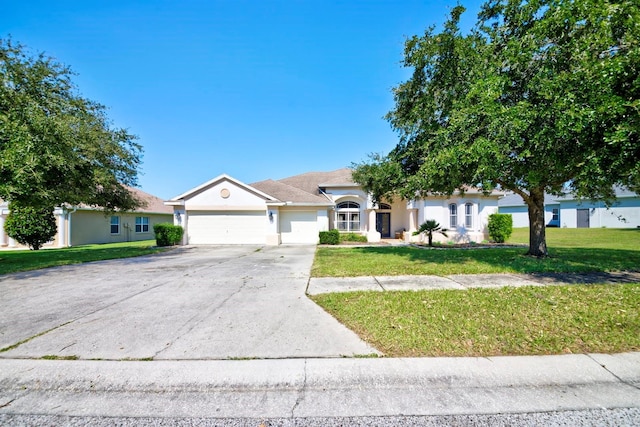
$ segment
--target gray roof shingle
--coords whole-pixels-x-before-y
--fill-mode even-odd
[[[355,185],[352,179],[352,173],[351,169],[345,168],[328,172],[310,172],[285,178],[275,181],[270,179],[254,183],[250,185],[258,190],[270,195],[282,202],[318,204],[330,205],[334,204],[320,192],[320,184],[347,185]]]

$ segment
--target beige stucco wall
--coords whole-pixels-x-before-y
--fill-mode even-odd
[[[153,225],[159,223],[166,222],[173,223],[172,214],[134,213],[120,213],[114,214],[120,217],[120,234],[110,234],[110,221],[111,215],[106,215],[101,211],[78,210],[71,215],[70,223],[71,225],[71,246],[98,243],[111,243],[154,239]],[[135,218],[139,216],[149,217],[149,231],[144,233],[135,233]]]

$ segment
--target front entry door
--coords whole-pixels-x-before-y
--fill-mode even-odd
[[[577,209],[577,227],[580,228],[589,228],[590,226],[589,209]]]
[[[391,237],[390,224],[390,213],[376,213],[376,231],[380,232],[382,238],[387,238]]]

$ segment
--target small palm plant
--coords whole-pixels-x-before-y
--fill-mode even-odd
[[[433,234],[437,232],[441,234],[446,237],[448,236],[446,232],[447,230],[440,227],[440,224],[435,220],[427,220],[422,224],[421,224],[418,230],[413,233],[413,235],[418,235],[422,233],[426,233],[428,238],[428,244],[431,248],[433,245]]]

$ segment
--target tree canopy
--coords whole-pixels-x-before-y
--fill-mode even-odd
[[[614,198],[613,187],[619,185],[638,191],[640,185],[640,4],[636,1],[574,0],[491,0],[484,4],[473,29],[464,35],[459,29],[459,20],[465,9],[461,6],[454,7],[441,33],[431,27],[421,36],[414,36],[406,40],[403,65],[413,69],[413,75],[394,89],[395,108],[385,116],[401,138],[398,144],[388,155],[371,155],[369,160],[355,165],[354,178],[377,199],[396,195],[409,199],[428,194],[451,194],[468,186],[476,186],[488,191],[497,188],[512,191],[521,196],[529,208],[530,232],[529,255],[547,256],[544,217],[544,193],[558,195],[570,191],[579,196],[610,201]]]
[[[105,107],[78,94],[70,68],[43,54],[31,55],[25,47],[8,39],[0,39],[0,198],[22,206],[51,207],[64,204],[86,204],[109,210],[131,210],[142,204],[125,186],[136,186],[138,168],[141,160],[142,148],[136,142],[136,137],[124,129],[113,128],[106,115]]]

